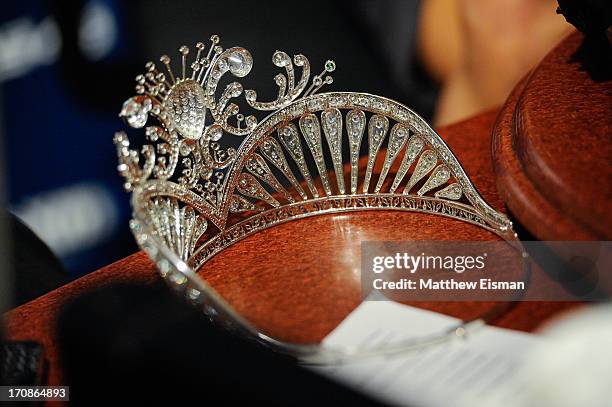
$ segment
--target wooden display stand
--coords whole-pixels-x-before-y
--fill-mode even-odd
[[[612,217],[610,210],[612,197],[612,80],[593,79],[581,54],[582,34],[574,33],[549,54],[515,90],[501,110],[494,132],[492,153],[498,188],[502,199],[513,214],[528,231],[541,240],[612,240]]]

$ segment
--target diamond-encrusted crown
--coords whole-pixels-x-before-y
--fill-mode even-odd
[[[455,157],[441,138],[420,116],[400,103],[375,95],[351,92],[316,93],[326,84],[332,83],[333,61],[327,60],[322,71],[310,80],[310,63],[301,53],[292,57],[281,51],[273,52],[272,63],[285,71],[274,77],[279,92],[275,101],[260,102],[254,90],[244,90],[241,83],[227,80],[227,74],[239,78],[248,75],[254,63],[251,54],[242,47],[221,48],[218,36],[213,36],[208,51],[203,43],[197,43],[195,56],[189,64],[189,47],[180,47],[180,71],[173,72],[170,58],[164,54],[160,59],[165,71],[160,71],[153,62],[146,63],[146,72],[136,78],[136,95],[125,102],[120,114],[132,128],[145,128],[146,143],[139,152],[131,148],[126,133],[115,133],[120,175],[125,177],[125,188],[132,192],[133,219],[131,226],[139,244],[157,264],[163,277],[193,300],[262,336],[237,315],[195,272],[215,254],[248,235],[283,222],[318,214],[373,209],[421,212],[447,216],[483,227],[509,240],[516,238],[507,217],[490,207],[477,192]],[[227,147],[229,137],[243,137],[238,149]],[[239,113],[238,97],[251,114]],[[270,112],[259,121],[255,114],[262,111]],[[156,123],[147,126],[150,115]]]

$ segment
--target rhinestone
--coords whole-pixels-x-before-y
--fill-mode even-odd
[[[273,62],[276,66],[283,67],[289,65],[290,62],[290,58],[285,53],[280,51],[276,51],[273,56]]]
[[[229,66],[230,72],[234,75],[238,77],[243,77],[247,75],[250,71],[252,67],[253,62],[251,54],[245,49],[237,47],[234,51],[230,53],[227,59]]]
[[[182,273],[178,272],[174,272],[168,275],[171,282],[177,285],[181,285],[185,283],[187,279],[186,278]]]
[[[186,292],[188,298],[193,301],[197,300],[200,297],[201,293],[200,291],[194,288],[189,288]]]
[[[169,261],[165,259],[161,259],[157,264],[159,270],[162,277],[165,277],[170,271],[171,267]]]
[[[152,107],[152,102],[147,96],[137,96],[129,99],[123,104],[120,116],[125,118],[129,125],[134,128],[142,128],[146,123],[148,118],[148,114]]]

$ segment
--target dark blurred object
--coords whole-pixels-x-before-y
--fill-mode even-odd
[[[31,386],[44,384],[45,364],[42,345],[34,342],[9,342],[1,345],[0,352],[0,384],[8,386]]]
[[[612,79],[612,1],[608,0],[558,0],[559,7],[556,12],[564,15],[565,19],[579,30],[585,34],[585,38],[572,57],[572,62],[579,62],[583,70],[585,70],[594,81],[602,82]]]
[[[131,43],[130,26],[124,25],[123,3],[118,0],[86,0],[65,2],[63,14],[55,16],[50,8],[54,3],[47,0],[31,0],[24,2],[4,2],[0,12],[0,126],[6,151],[7,202],[10,210],[47,244],[74,277],[94,270],[136,250],[132,237],[125,226],[130,215],[129,205],[115,171],[116,155],[110,139],[121,123],[117,116],[120,105],[105,104],[113,94],[120,100],[110,83],[111,78],[89,68],[96,64],[116,75],[113,81],[134,78],[129,71],[120,76],[121,67],[129,66],[130,60],[126,55],[138,54],[132,51],[124,53],[124,47]],[[68,58],[77,42],[79,51],[88,61]],[[106,87],[108,97],[92,91],[100,88],[101,81]],[[95,102],[87,102],[83,97],[90,87]],[[67,64],[71,66],[72,78],[62,75]],[[75,21],[65,21],[65,14],[72,13]],[[76,86],[83,91],[77,93]]]
[[[422,4],[422,0],[342,0],[337,2],[342,8],[347,10],[355,26],[360,28],[357,32],[360,41],[367,45],[370,52],[380,60],[388,80],[399,90],[398,96],[408,101],[410,107],[427,119],[431,119],[434,109],[439,90],[439,86],[425,68],[417,52],[417,31]]]
[[[8,256],[8,267],[12,271],[15,290],[11,306],[18,306],[50,291],[68,282],[70,278],[63,268],[61,263],[44,242],[39,239],[31,230],[12,214],[8,213],[6,217],[8,225],[11,252]]]
[[[69,86],[71,92],[79,98],[79,102],[89,105],[99,111],[116,115],[125,98],[124,91],[133,89],[134,83],[133,73],[141,69],[145,57],[141,55],[139,45],[144,41],[137,30],[126,30],[130,34],[121,37],[121,44],[117,45],[119,52],[112,58],[93,60],[88,56],[80,43],[81,39],[79,33],[82,28],[82,17],[89,2],[82,0],[49,0],[50,9],[57,22],[62,40],[62,45],[60,55],[60,67],[65,84]],[[116,6],[120,8],[120,15],[125,15],[131,18],[136,15],[132,8],[136,2],[117,2]]]
[[[607,37],[608,41],[612,44],[612,34],[611,30],[612,22],[612,2],[609,0],[558,0],[559,7],[556,12],[563,15],[566,20],[588,36],[603,37]]]
[[[205,320],[202,313],[175,296],[164,286],[149,287],[132,285],[124,285],[104,288],[84,295],[67,306],[59,317],[58,334],[62,362],[70,389],[72,404],[107,403],[111,405],[119,398],[125,402],[135,401],[141,403],[170,399],[174,402],[191,400],[203,405],[217,404],[221,401],[229,405],[239,404],[294,405],[314,405],[324,401],[339,405],[379,405],[369,399],[298,366],[292,361],[226,332],[217,330]]]

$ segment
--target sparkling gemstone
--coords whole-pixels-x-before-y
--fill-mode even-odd
[[[200,295],[201,294],[199,290],[193,288],[189,288],[187,291],[187,294],[188,298],[194,301],[198,299]]]
[[[161,259],[158,264],[157,263],[161,275],[164,276],[166,276],[170,271],[171,270],[171,266],[169,262],[165,259]]]
[[[186,80],[175,85],[168,95],[163,105],[169,114],[172,122],[176,125],[176,129],[186,138],[192,139],[196,139],[200,138],[204,129],[205,118],[206,112],[204,108],[199,108],[196,106],[203,106],[205,97],[204,92],[200,85],[193,80]]]
[[[178,272],[174,272],[169,275],[169,277],[170,281],[175,284],[178,285],[184,284],[186,281],[187,280],[185,276],[182,274]]]
[[[279,51],[276,51],[273,56],[273,62],[276,66],[283,67],[289,64],[290,60],[288,56],[288,55],[283,52]]]
[[[129,99],[123,104],[120,116],[125,118],[129,125],[134,128],[141,128],[145,126],[148,118],[148,114],[151,110],[152,106],[151,100],[146,96],[137,96]]]
[[[184,156],[186,156],[190,154],[191,152],[191,147],[187,144],[184,142],[182,143],[181,144],[179,150],[181,155]]]
[[[218,63],[219,68],[223,71],[227,70],[229,66],[227,60],[223,59],[220,59]]]
[[[252,102],[256,100],[257,98],[257,94],[254,90],[250,89],[243,93],[247,100]]]
[[[246,116],[245,122],[246,126],[250,129],[254,128],[257,124],[257,120],[255,116],[249,116],[247,118]]]
[[[250,71],[253,64],[253,60],[251,54],[245,48],[237,47],[232,49],[227,58],[227,61],[229,65],[229,69],[232,74],[238,77],[243,77],[247,75]]]

